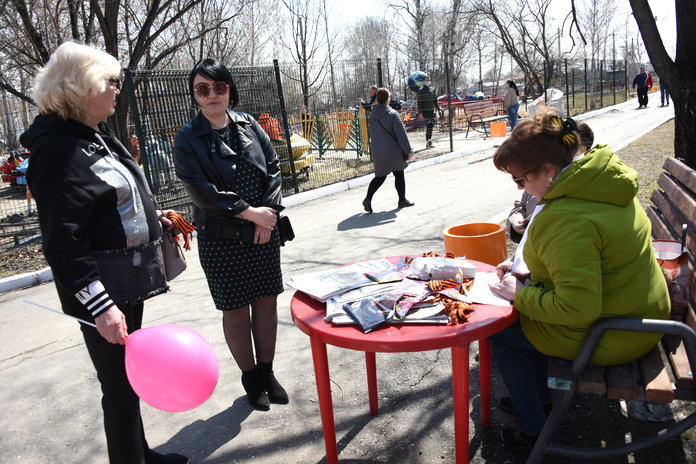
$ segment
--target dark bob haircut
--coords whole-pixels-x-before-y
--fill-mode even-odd
[[[188,87],[191,98],[195,102],[193,84],[196,75],[200,74],[203,76],[216,82],[226,82],[229,86],[230,97],[229,106],[231,109],[238,104],[239,100],[238,90],[230,72],[227,67],[217,60],[212,58],[207,58],[197,63],[192,70],[189,76],[188,83]]]

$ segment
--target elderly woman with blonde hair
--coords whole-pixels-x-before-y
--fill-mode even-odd
[[[37,203],[44,253],[52,270],[58,294],[64,313],[95,324],[97,329],[87,325],[80,325],[87,349],[97,372],[103,395],[102,404],[109,459],[111,463],[134,464],[187,463],[189,458],[176,454],[163,455],[150,449],[145,439],[138,397],[130,386],[125,369],[125,343],[129,333],[141,328],[144,300],[168,290],[161,251],[162,225],[170,227],[171,223],[157,208],[142,171],[104,122],[115,110],[116,97],[120,94],[120,65],[114,57],[89,46],[66,42],[57,49],[35,78],[34,99],[40,111],[29,130],[22,135],[20,142],[31,151],[31,161],[27,173],[28,184]]]

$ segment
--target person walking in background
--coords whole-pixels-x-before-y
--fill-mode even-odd
[[[389,173],[393,173],[395,180],[395,186],[399,197],[398,204],[399,208],[409,207],[415,204],[406,199],[405,192],[405,179],[404,170],[413,154],[404,126],[398,113],[389,105],[390,93],[387,88],[379,88],[376,95],[376,101],[369,118],[369,128],[371,136],[371,148],[375,172],[375,176],[368,186],[367,194],[363,202],[364,210],[369,213],[373,212],[371,203],[373,196],[383,183]]]
[[[660,78],[659,83],[660,85],[661,107],[668,106],[669,106],[669,101],[670,97],[669,92],[664,83],[663,84]]]
[[[369,96],[369,101],[365,102],[364,98],[359,98],[359,102],[362,106],[364,108],[369,112],[371,110],[372,106],[375,102],[376,98],[376,95],[378,88],[376,85],[371,85],[368,90]]]
[[[431,80],[429,76],[425,76],[423,84],[424,84],[417,93],[417,106],[419,114],[419,119],[426,121],[426,148],[432,148],[433,144],[431,139],[433,130],[435,113],[435,109],[439,108],[436,95],[431,88]]]
[[[638,109],[643,108],[647,108],[648,100],[648,92],[652,85],[652,79],[650,73],[646,72],[645,67],[641,66],[640,68],[640,72],[635,76],[632,84],[632,88],[637,88],[637,92],[639,105]]]
[[[230,110],[239,102],[237,87],[227,67],[215,59],[205,59],[196,64],[189,76],[188,87],[192,99],[200,108],[199,113],[178,130],[174,149],[175,169],[196,207],[194,217],[197,225],[199,256],[216,308],[222,312],[222,323],[226,342],[242,374],[241,380],[250,404],[258,410],[270,410],[270,403],[286,404],[289,400],[287,393],[275,378],[272,368],[276,345],[277,323],[277,295],[284,291],[280,263],[280,242],[276,214],[285,208],[281,204],[281,174],[279,160],[267,134],[250,115]]]
[[[165,215],[168,211],[158,211],[144,175],[130,154],[104,122],[115,110],[116,99],[120,93],[121,66],[113,56],[89,46],[66,42],[59,46],[36,76],[33,96],[40,112],[27,132],[21,135],[21,144],[31,150],[27,179],[38,208],[44,254],[51,268],[63,311],[67,314],[96,324],[96,329],[85,324],[80,327],[103,393],[102,404],[109,460],[110,464],[185,464],[189,458],[176,454],[163,455],[150,449],[144,434],[139,399],[128,381],[125,364],[125,346],[128,335],[141,328],[144,300],[168,290],[161,247],[162,226],[173,227]],[[95,424],[85,424],[85,433],[93,435]]]
[[[579,149],[579,135],[569,120],[562,121],[554,112],[542,110],[529,119],[521,122],[496,152],[493,159],[496,168],[510,174],[519,187],[541,200],[544,209],[537,212],[527,230],[524,260],[530,272],[524,283],[512,273],[506,275],[497,268],[500,282],[490,286],[492,290],[513,302],[520,315],[517,321],[505,329],[489,337],[493,356],[510,395],[507,405],[519,415],[519,428],[505,428],[502,433],[502,442],[515,451],[530,453],[544,425],[551,395],[546,382],[549,355],[573,361],[593,323],[600,318],[617,317],[669,318],[670,301],[665,279],[653,253],[650,221],[636,197],[638,187],[636,171],[627,166],[605,145],[596,145],[574,162]],[[592,365],[612,365],[625,363],[640,358],[657,344],[662,334],[610,332],[601,338],[591,361]]]
[[[519,105],[519,92],[517,86],[513,80],[507,80],[506,83],[506,90],[503,103],[505,108],[507,111],[510,123],[510,129],[513,130],[516,124],[517,120]]]

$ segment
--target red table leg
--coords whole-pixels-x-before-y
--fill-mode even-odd
[[[489,427],[491,423],[491,357],[490,344],[488,338],[478,340],[479,354],[479,368],[480,390],[482,427]]]
[[[365,352],[368,390],[370,414],[374,415],[378,414],[378,401],[377,390],[376,367],[376,358],[374,352]]]
[[[336,437],[333,411],[328,362],[326,344],[310,336],[313,361],[321,416],[328,464],[338,464]]]
[[[452,365],[454,416],[456,462],[461,464],[469,462],[469,360],[469,345],[452,347]]]

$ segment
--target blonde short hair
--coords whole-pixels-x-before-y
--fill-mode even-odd
[[[65,42],[59,46],[51,56],[48,62],[36,75],[33,90],[33,98],[42,114],[55,113],[63,119],[73,118],[79,120],[84,120],[87,115],[88,105],[90,98],[106,90],[107,79],[120,76],[121,67],[118,61],[112,56],[93,47],[72,42]]]

